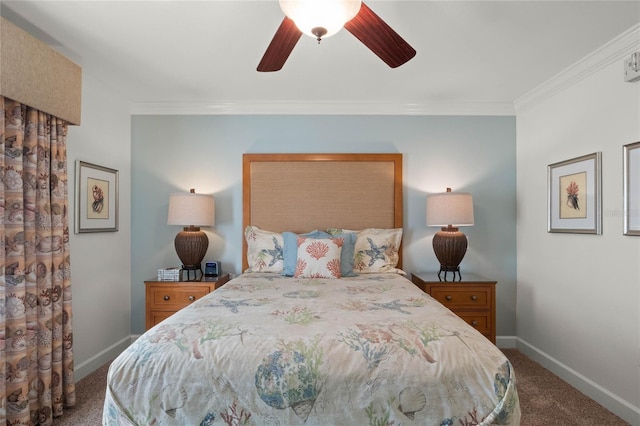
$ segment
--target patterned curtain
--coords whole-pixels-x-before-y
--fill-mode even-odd
[[[73,376],[69,234],[68,220],[66,139],[67,127],[65,121],[0,96],[0,176],[3,183],[0,187],[0,228],[2,247],[0,251],[0,266],[2,270],[0,286],[0,371],[5,379],[0,381],[0,424],[15,425],[51,425],[54,417],[61,416],[64,406],[73,406],[75,402],[75,388]]]

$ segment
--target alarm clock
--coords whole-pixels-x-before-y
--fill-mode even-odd
[[[205,266],[204,275],[206,277],[213,277],[221,275],[222,271],[221,270],[221,265],[219,261],[213,261],[211,262],[205,262]]]

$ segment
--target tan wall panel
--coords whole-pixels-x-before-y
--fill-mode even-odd
[[[325,162],[257,162],[252,164],[251,209],[252,225],[275,232],[291,231],[302,233],[315,229],[338,228],[352,229],[375,228],[394,228],[394,189],[395,165],[392,161],[386,162]]]
[[[71,124],[79,125],[81,120],[81,103],[82,71],[81,67],[5,19],[0,16],[0,93],[4,96],[65,120]]]

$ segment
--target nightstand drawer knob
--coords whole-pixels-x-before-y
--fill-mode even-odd
[[[476,301],[477,301],[478,298],[477,295],[472,295],[471,298],[471,300]]]
[[[169,301],[170,300],[170,296],[169,295],[165,295],[163,299],[166,301]]]
[[[447,301],[450,301],[454,298],[450,295],[446,295],[445,298]]]
[[[476,320],[472,320],[471,323],[472,326],[476,326],[478,325],[478,321]]]
[[[188,298],[189,301],[192,302],[196,300],[196,297],[192,295],[191,294]]]

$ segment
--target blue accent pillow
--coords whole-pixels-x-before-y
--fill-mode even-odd
[[[300,234],[300,236],[317,239],[328,238],[344,238],[344,244],[341,253],[341,276],[348,277],[358,276],[353,271],[354,262],[355,246],[357,235],[354,233],[345,233],[332,235],[323,231],[316,230],[305,234]],[[284,243],[283,254],[284,265],[282,275],[287,276],[294,276],[297,264],[297,240],[298,234],[291,232],[283,232],[282,234]]]

